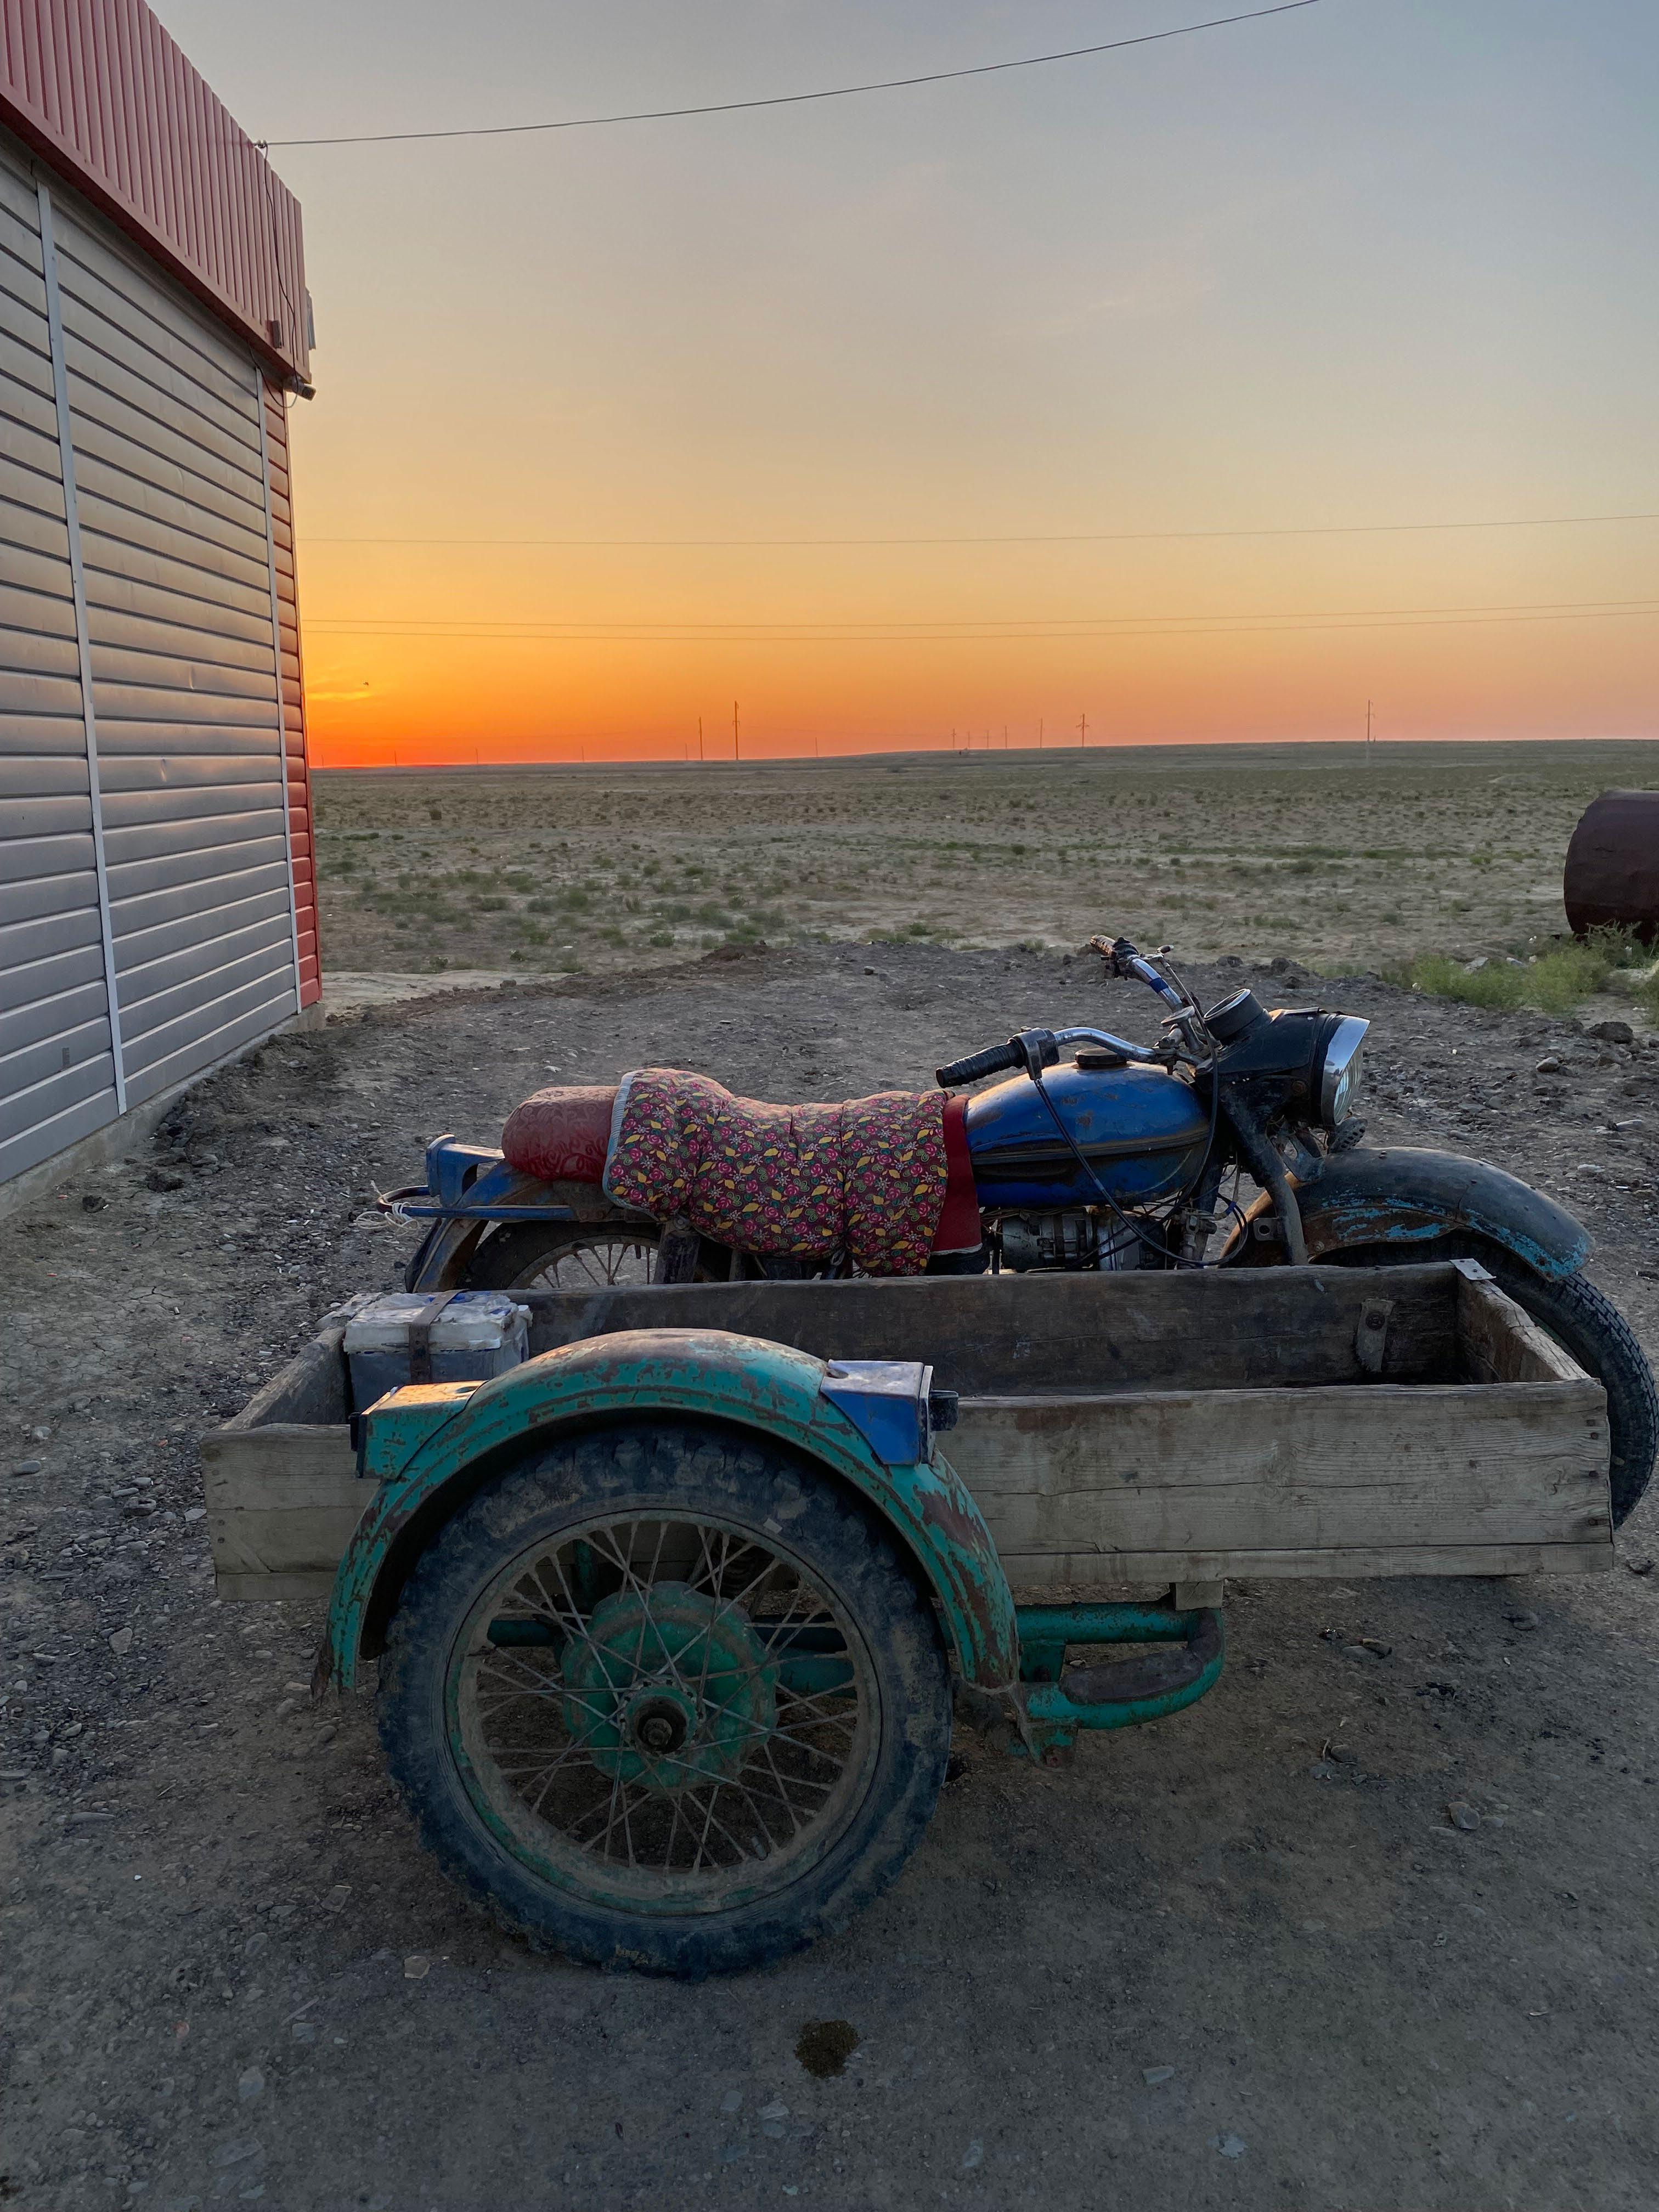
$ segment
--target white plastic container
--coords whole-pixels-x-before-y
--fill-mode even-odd
[[[354,1407],[362,1412],[391,1390],[415,1382],[450,1382],[488,1379],[523,1362],[527,1357],[529,1310],[500,1291],[466,1291],[447,1294],[387,1293],[362,1306],[346,1326],[343,1347],[349,1363]]]

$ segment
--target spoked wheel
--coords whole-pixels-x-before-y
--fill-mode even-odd
[[[654,1222],[599,1224],[570,1231],[560,1224],[522,1223],[496,1228],[480,1245],[466,1269],[463,1288],[583,1290],[608,1287],[644,1287],[654,1282],[661,1231]],[[708,1279],[706,1271],[700,1267],[696,1279]]]
[[[463,1510],[422,1557],[394,1618],[381,1672],[380,1724],[391,1766],[431,1847],[452,1874],[511,1925],[581,1959],[694,1976],[776,1958],[840,1924],[890,1881],[921,1836],[939,1788],[949,1740],[948,1671],[932,1613],[874,1519],[823,1475],[779,1452],[690,1425],[606,1431],[541,1450]]]

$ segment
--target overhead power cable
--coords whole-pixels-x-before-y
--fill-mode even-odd
[[[1659,510],[1591,514],[1357,525],[1249,526],[1243,528],[1096,532],[1037,532],[914,536],[779,538],[521,538],[422,535],[302,533],[306,544],[417,545],[470,547],[665,550],[927,547],[960,545],[1124,544],[1463,532],[1659,522]]]
[[[859,642],[1018,643],[1072,640],[1079,641],[1221,635],[1245,638],[1294,632],[1313,635],[1342,629],[1458,626],[1653,617],[1659,615],[1659,599],[1641,600],[1522,604],[1519,605],[1333,611],[1298,614],[1202,614],[1108,617],[1035,617],[1010,622],[947,620],[864,627],[811,623],[714,624],[640,620],[631,623],[493,623],[393,617],[325,617],[308,621],[307,630],[356,636],[484,640],[496,643],[657,642],[696,645],[843,644]]]
[[[670,108],[560,118],[545,122],[324,136],[261,141],[270,149],[529,135],[665,119],[675,119],[831,100],[1050,65],[1200,33],[1321,4],[1321,0],[1279,0],[1279,4],[1082,47],[971,66],[801,92]]]

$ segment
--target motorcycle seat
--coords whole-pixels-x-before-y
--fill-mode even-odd
[[[560,1085],[538,1091],[514,1109],[504,1126],[501,1147],[507,1163],[516,1170],[547,1182],[575,1182],[603,1188],[617,1123],[617,1085]],[[965,1103],[958,1095],[944,1101],[944,1136],[948,1184],[933,1248],[937,1254],[977,1250],[981,1232],[975,1177],[965,1129]],[[799,1109],[726,1097],[726,1108],[763,1135],[774,1133],[798,1112],[819,1116],[834,1109],[818,1105]]]
[[[546,1088],[522,1102],[508,1117],[502,1132],[501,1149],[507,1164],[520,1172],[548,1182],[574,1182],[599,1186],[604,1177],[617,1091],[617,1085],[568,1085]]]

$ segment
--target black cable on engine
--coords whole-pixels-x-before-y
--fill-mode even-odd
[[[1123,1211],[1100,1182],[1043,1085],[1039,1073],[1031,1078],[1061,1139],[1072,1152],[1098,1198],[1139,1243],[1176,1267],[1202,1270],[1216,1263],[1187,1261],[1162,1241],[1147,1236]],[[1212,1154],[1218,1129],[1220,1085],[1214,1060],[1208,1067],[1212,1083],[1211,1119],[1206,1152],[1197,1176],[1182,1191],[1182,1197],[1201,1180]]]

